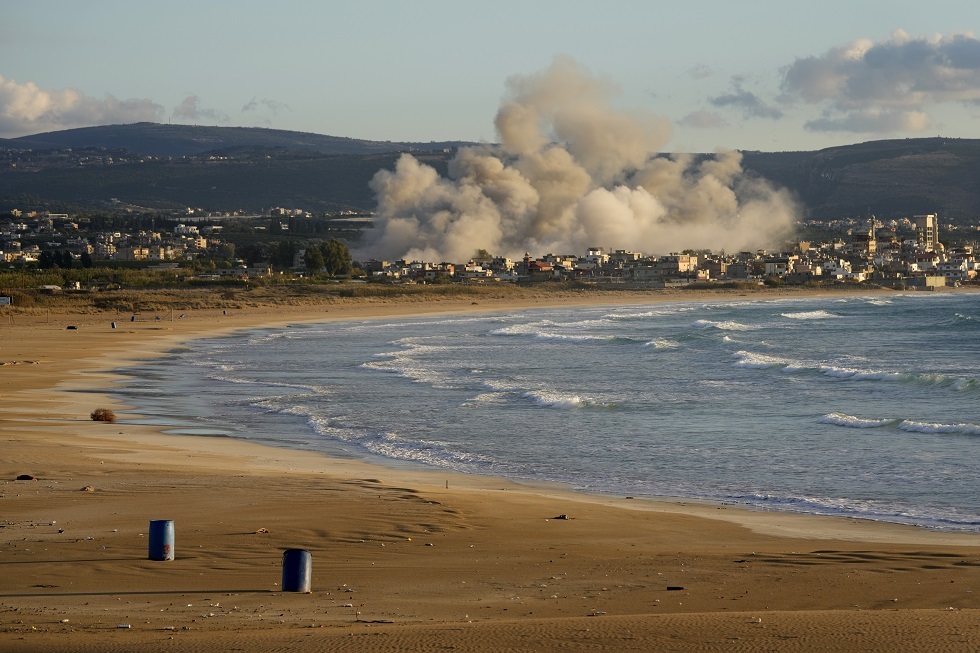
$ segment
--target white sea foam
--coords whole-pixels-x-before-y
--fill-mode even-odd
[[[723,321],[716,321],[704,319],[699,319],[692,323],[692,326],[703,329],[712,328],[720,330],[733,331],[748,331],[760,329],[763,326],[755,325],[746,325],[733,320]]]
[[[813,368],[828,376],[842,379],[857,380],[898,381],[908,378],[904,373],[891,372],[876,370],[866,370],[823,364],[818,364]],[[802,364],[801,369],[807,368],[807,364]]]
[[[584,405],[583,399],[579,395],[566,394],[550,390],[535,390],[524,393],[524,396],[530,399],[536,404],[543,407],[570,409],[578,408]]]
[[[606,317],[612,320],[626,320],[639,319],[653,317],[659,317],[675,315],[695,310],[695,307],[685,306],[676,307],[638,312],[623,312],[609,313]]]
[[[675,349],[680,346],[678,342],[665,338],[660,338],[644,343],[643,346],[648,347],[652,347],[659,350],[664,350]]]
[[[947,434],[976,435],[980,435],[980,425],[964,423],[955,424],[951,424],[920,422],[909,420],[904,420],[899,424],[898,428],[904,431],[922,433]]]
[[[782,317],[799,320],[818,320],[842,317],[840,315],[824,310],[817,310],[815,311],[807,311],[787,313],[781,313]]]
[[[745,367],[760,369],[780,368],[785,372],[815,371],[830,377],[841,379],[855,380],[899,381],[911,377],[903,373],[845,367],[812,361],[789,359],[746,351],[742,350],[734,353],[735,365]]]
[[[566,324],[561,324],[549,321],[532,323],[516,324],[490,331],[490,335],[515,336],[524,336],[542,340],[550,340],[575,342],[612,341],[618,340],[619,336],[585,334],[577,333],[562,333],[560,329],[576,325],[580,326],[587,324],[585,322]]]
[[[735,364],[739,366],[758,369],[779,368],[786,368],[791,366],[792,361],[782,358],[741,350],[732,354],[736,360]]]
[[[876,428],[895,424],[900,420],[887,418],[881,419],[871,419],[861,418],[843,413],[836,412],[825,415],[817,421],[821,423],[853,428]]]

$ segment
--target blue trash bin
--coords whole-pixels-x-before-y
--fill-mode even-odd
[[[151,520],[149,527],[149,559],[162,561],[174,559],[174,520]]]
[[[311,554],[308,550],[298,549],[288,549],[283,552],[282,591],[290,592],[311,593]]]

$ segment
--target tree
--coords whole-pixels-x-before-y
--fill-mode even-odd
[[[293,267],[297,251],[297,247],[295,241],[285,240],[281,240],[273,250],[271,254],[272,262],[276,265],[283,267]]]
[[[330,275],[349,274],[352,268],[352,258],[348,248],[343,242],[337,239],[331,239],[320,244],[319,248],[322,254],[324,267]]]
[[[314,273],[324,269],[324,255],[319,247],[312,246],[307,248],[304,257],[304,262],[307,270]]]
[[[80,260],[83,268],[93,268],[94,262],[91,256],[87,251],[83,251],[81,255]]]
[[[473,257],[474,262],[487,262],[493,260],[493,255],[487,250],[483,248],[479,248],[476,252]]]

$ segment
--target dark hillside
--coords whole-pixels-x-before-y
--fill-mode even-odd
[[[881,218],[894,218],[924,213],[938,212],[944,220],[954,222],[975,221],[980,213],[980,139],[929,138],[877,141],[810,152],[767,153],[744,152],[744,166],[781,186],[793,189],[806,206],[810,217],[825,218],[866,215],[869,210]]]
[[[317,211],[374,210],[374,199],[366,184],[379,169],[393,167],[399,152],[409,151],[444,173],[453,149],[467,143],[391,143],[258,128],[210,127],[140,123],[69,130],[0,141],[0,208],[44,209],[59,206],[107,208],[112,197],[121,205],[165,209],[192,206],[216,211],[251,210],[283,205]],[[875,141],[808,152],[742,152],[745,169],[793,192],[801,201],[809,218],[867,217],[868,211],[884,219],[938,212],[943,221],[972,224],[980,220],[980,139],[931,138]]]
[[[420,149],[440,149],[458,146],[460,142],[408,143],[363,140],[275,129],[235,127],[218,127],[148,123],[136,123],[127,125],[98,126],[45,133],[0,141],[2,147],[42,150],[90,147],[125,150],[133,154],[180,157],[241,147],[280,148],[309,151],[323,154],[372,154]]]
[[[16,194],[0,191],[0,207],[24,196],[34,196],[57,202],[111,209],[113,198],[124,204],[154,209],[179,209],[185,207],[199,207],[209,211],[226,211],[235,210],[258,211],[275,206],[295,207],[313,211],[369,211],[374,209],[374,198],[367,184],[375,173],[382,168],[393,168],[399,154],[389,153],[363,156],[303,156],[221,161],[175,160],[76,169],[63,168],[34,173],[0,175],[0,183],[15,182],[9,186]],[[440,152],[431,154],[416,153],[418,157],[444,174],[450,154]]]

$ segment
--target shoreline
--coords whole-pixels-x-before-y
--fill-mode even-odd
[[[933,527],[890,520],[884,517],[821,513],[787,508],[774,508],[731,499],[662,495],[635,495],[625,502],[617,492],[579,489],[569,481],[535,479],[530,477],[507,477],[489,476],[480,472],[465,472],[447,469],[415,461],[390,458],[366,452],[341,444],[336,445],[335,450],[295,446],[274,439],[237,437],[233,435],[195,433],[193,425],[180,426],[178,417],[175,413],[168,424],[166,416],[157,424],[142,424],[160,431],[162,435],[182,437],[218,437],[270,447],[304,451],[330,459],[355,461],[378,468],[378,473],[389,470],[388,474],[418,476],[418,480],[443,476],[477,479],[480,487],[488,488],[501,483],[509,483],[519,491],[555,496],[569,496],[576,501],[585,501],[639,510],[680,510],[675,506],[688,506],[680,511],[695,511],[707,517],[723,519],[767,533],[793,535],[793,526],[771,524],[771,519],[740,515],[744,512],[764,515],[811,517],[849,522],[870,523],[912,530],[907,533],[892,532],[887,535],[868,533],[866,528],[854,533],[849,529],[828,524],[825,528],[833,535],[823,535],[821,530],[809,530],[814,536],[829,539],[841,537],[874,537],[873,541],[893,541],[953,544],[980,544],[980,529]],[[514,308],[476,307],[472,305],[455,310],[399,315],[399,319],[480,313],[513,312]],[[228,331],[221,337],[259,330],[283,330],[289,328],[288,324],[265,324]],[[808,297],[832,296],[851,297],[850,293],[814,293],[803,296],[774,294],[766,296],[781,299],[798,299]],[[321,321],[309,322],[305,319],[294,323],[327,324],[332,322],[361,321],[356,317],[335,317]],[[192,347],[192,339],[163,351],[161,355]],[[138,366],[138,362],[114,372],[124,377]],[[532,306],[522,306],[519,310],[544,310],[548,307],[536,303]],[[670,303],[692,301],[691,297],[671,297]],[[387,319],[390,315],[372,314],[366,320]],[[732,512],[722,517],[710,513],[721,509]],[[553,308],[566,307],[568,303],[555,302]],[[660,304],[664,302],[640,300],[643,304]],[[219,337],[215,334],[203,334],[202,338]],[[598,304],[587,300],[582,305],[593,306]],[[127,411],[127,415],[139,418],[138,414]],[[609,306],[628,305],[617,301]],[[729,301],[746,301],[744,296]],[[430,485],[438,485],[437,481],[425,481]],[[923,533],[923,537],[916,537],[915,532]]]
[[[846,584],[861,550],[885,546],[888,551],[865,554],[869,570],[908,566],[930,576],[903,590],[902,606],[927,611],[949,602],[971,614],[966,630],[980,627],[973,587],[980,598],[980,534],[947,533],[883,522],[762,510],[683,499],[635,500],[577,492],[565,486],[528,483],[435,470],[407,470],[229,438],[164,434],[160,426],[91,423],[87,412],[98,406],[119,407],[105,390],[121,376],[113,371],[191,344],[193,340],[247,329],[284,327],[289,324],[574,306],[570,299],[495,302],[372,303],[237,311],[191,311],[189,319],[175,323],[135,322],[111,330],[107,315],[47,316],[45,323],[0,325],[0,411],[0,465],[9,480],[28,472],[40,480],[0,483],[0,502],[6,522],[0,530],[0,566],[22,564],[69,578],[69,584],[94,587],[91,572],[66,564],[76,558],[107,572],[114,567],[93,554],[91,541],[103,542],[104,551],[124,549],[128,575],[108,585],[131,588],[104,596],[89,590],[79,594],[101,607],[135,589],[149,577],[168,585],[174,597],[193,591],[171,579],[163,581],[144,558],[139,525],[171,505],[178,514],[179,564],[198,569],[239,568],[254,589],[257,577],[271,578],[256,600],[268,602],[276,579],[276,546],[308,545],[318,557],[339,551],[359,562],[360,583],[388,586],[379,593],[390,617],[373,621],[459,623],[458,603],[469,601],[469,589],[451,577],[479,578],[500,571],[491,554],[508,559],[522,571],[513,578],[539,575],[551,548],[573,546],[560,557],[577,557],[584,596],[592,595],[596,568],[611,558],[629,541],[651,560],[711,558],[710,584],[717,585],[736,555],[745,558],[767,548],[766,564],[804,575],[824,571]],[[14,650],[40,650],[74,628],[49,619],[38,636],[22,618],[25,613],[46,614],[66,605],[93,620],[97,611],[83,608],[76,592],[48,590],[23,578],[16,589],[0,590],[0,642]],[[612,613],[652,616],[693,612],[720,626],[730,614],[706,594],[663,611],[666,595],[636,603],[638,589],[626,583],[594,603],[615,605]],[[401,591],[370,573],[384,559],[350,551],[377,543],[443,580],[442,585],[412,594],[424,608],[408,608]],[[785,595],[781,607],[747,601],[752,610],[841,611],[845,622],[869,591],[856,586],[847,599],[831,595],[809,602]],[[252,616],[207,622],[207,633],[224,636],[231,621],[254,634],[245,647],[261,650],[259,630],[300,628],[296,618],[279,625]],[[556,606],[535,603],[538,617],[521,619],[530,633],[547,631],[553,619],[573,621],[588,608],[560,609]],[[478,621],[498,627],[513,617],[504,606],[513,600],[493,582],[482,580],[485,599],[496,616]],[[234,531],[199,524],[216,509],[251,523]],[[348,629],[359,621],[326,609],[318,627]],[[344,591],[315,577],[315,597],[335,605]],[[91,622],[76,632],[98,638],[97,647],[119,638]],[[62,552],[35,564],[20,541]],[[310,515],[322,513],[346,525],[336,530],[304,524]],[[110,534],[98,529],[108,514],[126,514],[127,525]],[[275,600],[311,619],[300,598],[277,592]],[[948,594],[950,574],[967,581],[969,590],[954,601]],[[431,552],[449,550],[450,570],[432,571]],[[393,575],[426,588],[435,582],[400,567]],[[544,539],[537,531],[558,525],[572,532],[557,540]],[[340,500],[328,507],[305,495],[312,487]],[[669,302],[743,298],[694,294],[670,297]],[[809,557],[797,569],[775,560],[798,552]],[[860,578],[878,589],[881,571],[861,570]],[[179,554],[195,544],[210,555],[182,560]],[[697,542],[680,554],[670,535]],[[215,508],[195,504],[194,487],[205,493]],[[263,527],[272,532],[265,542],[241,544],[242,538],[255,540]],[[263,503],[253,481],[282,503]],[[917,552],[927,560],[961,563],[923,565],[911,562]],[[162,631],[147,629],[139,642],[153,643]],[[771,580],[759,574],[752,587],[773,589]],[[245,550],[265,563],[249,563],[239,558]],[[46,513],[64,529],[41,526]],[[188,533],[187,523],[196,524],[207,537]],[[74,548],[58,543],[77,531]],[[632,303],[663,303],[645,294]],[[467,547],[484,549],[476,562]],[[580,305],[598,305],[594,297],[584,297]],[[550,519],[559,514],[572,516],[567,522]],[[773,292],[765,297],[804,297]],[[149,607],[140,615],[153,624]],[[218,543],[240,546],[225,552]],[[615,296],[608,305],[629,303]]]

